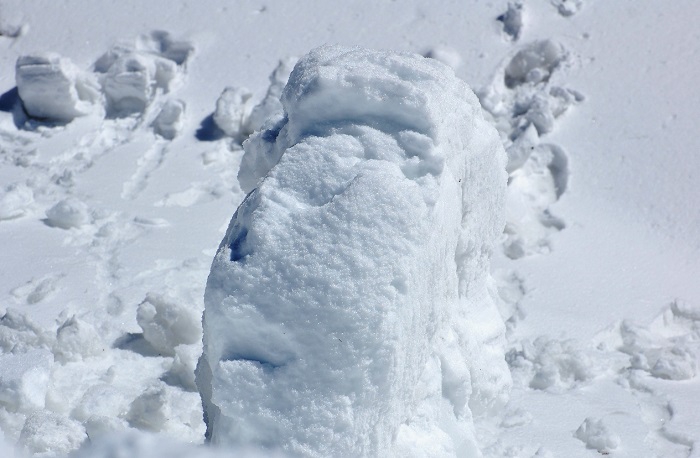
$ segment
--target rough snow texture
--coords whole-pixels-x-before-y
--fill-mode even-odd
[[[264,158],[270,169],[255,169],[256,178],[266,176],[236,211],[213,263],[205,295],[204,352],[199,364],[197,383],[202,394],[210,440],[219,445],[253,445],[308,456],[478,456],[472,418],[504,404],[511,379],[502,353],[504,325],[487,290],[488,266],[493,242],[502,230],[505,183],[505,156],[496,132],[483,120],[479,103],[469,88],[441,63],[418,56],[333,47],[315,49],[297,64],[281,97],[286,115],[271,122],[245,144],[247,154]]]

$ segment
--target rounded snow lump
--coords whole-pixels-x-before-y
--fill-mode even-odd
[[[213,262],[205,293],[204,352],[197,367],[197,384],[203,400],[209,440],[221,446],[253,446],[308,457],[479,456],[473,421],[505,403],[511,381],[504,357],[504,326],[487,287],[492,246],[504,227],[505,155],[497,133],[483,118],[480,106],[472,91],[444,64],[417,55],[328,46],[313,50],[297,63],[281,96],[285,116],[267,124],[245,143],[246,155],[267,158],[258,162],[270,166],[255,170],[261,180],[236,211]],[[430,450],[417,449],[415,444],[430,444]]]

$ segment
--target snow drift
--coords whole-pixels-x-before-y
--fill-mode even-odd
[[[298,62],[281,97],[285,114],[271,120],[245,144],[247,158],[261,166],[249,170],[263,178],[237,209],[213,263],[205,294],[204,351],[196,374],[211,441],[222,445],[252,445],[307,456],[470,456],[479,454],[473,430],[473,417],[503,403],[511,382],[503,351],[503,324],[487,289],[489,261],[493,243],[504,226],[505,155],[496,131],[483,120],[479,103],[470,89],[443,64],[420,56],[322,46]]]

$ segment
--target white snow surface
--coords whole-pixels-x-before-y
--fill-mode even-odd
[[[254,445],[285,450],[296,456],[423,456],[425,452],[411,445],[429,438],[440,456],[467,456],[478,451],[472,417],[504,406],[511,379],[504,357],[504,326],[487,288],[490,253],[504,223],[505,154],[495,129],[484,120],[476,96],[444,65],[417,55],[371,51],[361,48],[321,47],[299,60],[281,97],[285,115],[275,131],[263,130],[245,144],[246,154],[282,154],[278,162],[238,208],[213,263],[205,295],[204,352],[197,375],[212,443],[219,445]]]
[[[36,2],[0,0],[0,305],[0,391],[6,394],[0,400],[0,456],[162,456],[247,456],[242,452],[203,445],[206,426],[193,372],[202,350],[200,320],[207,274],[234,210],[281,157],[249,153],[268,150],[250,140],[245,153],[240,145],[255,130],[273,131],[284,120],[280,96],[296,59],[325,43],[425,54],[448,65],[477,93],[486,121],[496,127],[508,157],[504,232],[492,255],[490,289],[506,327],[506,360],[514,383],[506,406],[473,418],[474,437],[482,457],[547,456],[688,457],[700,453],[698,335],[700,311],[700,207],[697,196],[700,138],[694,134],[699,111],[697,1],[663,2],[572,0],[417,1],[271,2],[267,0],[178,2],[125,0]],[[410,452],[439,457],[446,436],[411,436]],[[23,59],[33,63],[20,91],[16,64]],[[228,98],[217,110],[217,100],[230,86],[246,96]]]

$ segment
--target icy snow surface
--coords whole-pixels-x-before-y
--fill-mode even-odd
[[[232,213],[266,173],[272,174],[280,156],[244,153],[241,144],[255,129],[272,132],[284,122],[279,96],[298,57],[325,43],[419,53],[448,65],[475,90],[487,121],[495,126],[508,157],[504,232],[492,255],[490,289],[506,327],[505,361],[514,383],[506,406],[473,418],[473,436],[483,456],[556,456],[685,457],[700,453],[699,416],[700,207],[697,196],[700,138],[694,134],[700,100],[697,87],[700,40],[696,25],[700,7],[696,1],[661,2],[573,0],[418,1],[274,2],[91,0],[40,2],[0,0],[0,403],[0,456],[22,453],[51,457],[71,452],[83,456],[217,456],[221,451],[203,444],[206,426],[193,372],[202,349],[200,320],[207,274]],[[410,452],[438,456],[441,439],[416,436]],[[341,135],[349,143],[375,138],[365,130]],[[248,151],[268,151],[259,134],[247,146]]]
[[[417,55],[379,52],[358,48],[322,47],[299,60],[282,94],[283,116],[273,129],[260,131],[244,144],[245,154],[275,156],[279,161],[269,170],[257,170],[262,180],[237,209],[214,261],[205,293],[204,352],[197,375],[211,439],[214,444],[255,445],[286,450],[299,456],[424,456],[417,443],[430,441],[434,456],[466,456],[477,450],[472,417],[503,407],[511,383],[503,352],[505,328],[487,288],[489,259],[494,241],[502,230],[506,181],[505,154],[495,130],[484,120],[476,97],[448,67]]]

